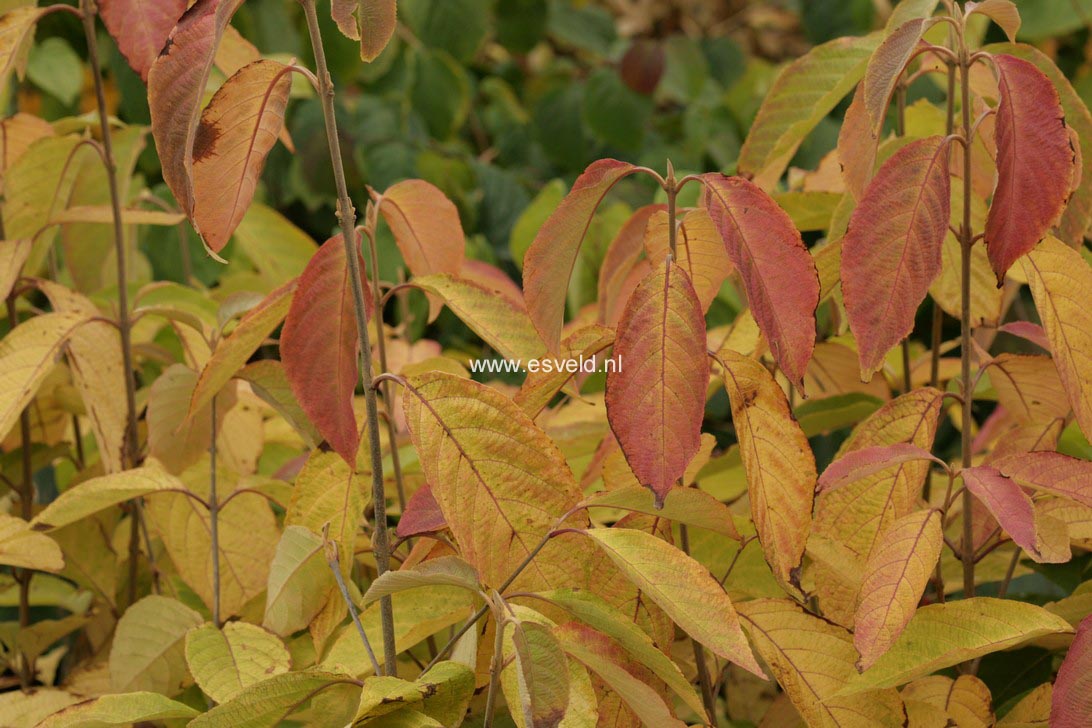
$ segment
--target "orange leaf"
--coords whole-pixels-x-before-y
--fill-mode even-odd
[[[413,179],[397,183],[383,193],[379,202],[379,210],[391,231],[407,265],[414,275],[426,275],[432,273],[449,273],[458,276],[464,260],[465,239],[457,208],[439,189],[425,181]]]
[[[150,68],[163,47],[171,31],[187,8],[187,0],[157,0],[153,3],[142,0],[99,0],[98,4],[103,22],[131,67],[147,83]]]
[[[644,241],[649,222],[653,215],[668,208],[661,203],[642,207],[635,211],[618,232],[608,247],[599,270],[597,296],[600,323],[613,326],[617,321],[611,319],[611,312],[616,311],[624,304],[632,290],[625,291],[624,283],[632,270],[637,264],[644,249]],[[626,299],[619,300],[625,294]]]
[[[1022,548],[1035,561],[1041,563],[1065,563],[1071,557],[1068,540],[1060,550],[1050,537],[1050,532],[1048,523],[1041,529],[1034,503],[1018,484],[995,468],[986,465],[965,469],[962,473],[963,483],[981,502],[1015,543]]]
[[[244,67],[220,87],[203,113],[196,133],[193,151],[193,225],[214,253],[225,247],[250,205],[268,154],[284,127],[284,115],[291,87],[289,67],[275,61],[261,60]]]
[[[331,14],[340,31],[347,37],[353,40],[359,40],[361,44],[360,54],[362,60],[369,62],[375,59],[389,43],[397,26],[397,17],[396,0],[331,0]]]
[[[741,276],[754,317],[769,343],[770,349],[782,372],[799,388],[815,345],[815,312],[819,299],[819,280],[814,261],[788,215],[761,189],[745,179],[717,174],[702,175],[706,190],[706,206],[726,245],[729,258]]]
[[[700,303],[688,278],[677,264],[669,263],[660,265],[642,281],[631,297],[620,322],[613,352],[619,366],[608,373],[606,387],[606,406],[608,419],[630,466],[640,482],[655,493],[659,504],[683,474],[689,461],[698,452],[709,376],[705,327]]]
[[[719,233],[705,209],[697,208],[688,212],[682,221],[669,221],[667,212],[659,212],[653,215],[649,221],[645,236],[644,245],[648,259],[653,265],[657,265],[666,258],[669,248],[670,224],[677,224],[676,262],[686,272],[693,284],[703,312],[707,312],[721,287],[732,271],[732,266]]]
[[[1015,42],[1022,23],[1018,7],[1010,0],[983,0],[979,2],[968,2],[965,7],[965,14],[968,18],[972,14],[981,14],[991,19],[1004,31],[1011,42]]]
[[[883,165],[853,213],[842,251],[842,285],[850,326],[857,341],[862,375],[867,380],[883,366],[885,354],[913,330],[915,314],[941,268],[941,248],[948,230],[950,215],[950,186],[948,164],[948,143],[943,137],[937,136],[911,142]]]
[[[985,228],[985,240],[990,260],[1000,287],[1008,270],[1016,260],[1034,248],[1058,221],[1064,210],[1077,164],[1077,157],[1070,141],[1058,92],[1047,77],[1033,63],[1005,54],[991,56],[1000,76],[996,126],[998,181]]]
[[[531,318],[551,353],[559,353],[569,281],[583,241],[599,204],[614,185],[634,170],[633,165],[613,159],[605,159],[592,163],[576,181],[568,194],[539,231],[525,256],[523,274],[526,301]]]
[[[326,241],[313,256],[301,276],[283,328],[280,346],[286,376],[301,407],[333,449],[351,465],[355,465],[360,436],[352,404],[353,394],[359,378],[358,346],[359,338],[354,314],[349,274],[343,237],[339,235]],[[365,304],[370,316],[373,300],[368,282],[363,275],[364,265],[360,259]]]
[[[153,133],[162,168],[163,177],[184,212],[192,217],[194,205],[193,188],[193,153],[197,129],[198,113],[220,39],[233,14],[244,0],[199,0],[178,21],[148,73],[148,96]]]

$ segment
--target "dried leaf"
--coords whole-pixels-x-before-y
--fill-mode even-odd
[[[155,2],[144,2],[140,0],[101,0],[98,4],[100,15],[104,24],[133,70],[147,83],[150,67],[164,47],[166,40],[187,8],[187,0],[163,0]]]

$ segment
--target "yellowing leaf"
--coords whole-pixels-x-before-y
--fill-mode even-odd
[[[1053,687],[1050,683],[1044,683],[1029,692],[999,721],[998,725],[1010,726],[1012,728],[1047,728],[1050,716]]]
[[[996,723],[991,709],[992,697],[988,686],[974,675],[960,675],[957,679],[941,676],[931,676],[914,681],[905,687],[901,692],[903,699],[908,704],[915,701],[931,705],[939,709],[942,715],[954,721],[957,726],[972,728],[988,728]]]
[[[335,581],[326,560],[321,537],[301,526],[286,526],[269,570],[269,578],[263,626],[280,636],[287,636],[308,626],[323,608],[336,589]]]
[[[1015,42],[1018,33],[1022,23],[1018,7],[1010,0],[983,0],[979,2],[969,2],[965,8],[965,15],[981,14],[989,18],[1002,28],[1011,42]]]
[[[7,298],[20,276],[22,269],[30,254],[33,245],[29,239],[20,239],[18,240],[0,240],[0,296]]]
[[[460,548],[461,555],[478,570],[484,584],[498,587],[563,515],[579,501],[579,490],[556,444],[506,396],[483,385],[445,373],[433,372],[409,377],[404,402],[406,420],[428,483]],[[523,575],[530,580],[546,578],[534,561]]]
[[[621,528],[593,528],[585,532],[610,558],[613,563],[650,599],[656,603],[681,628],[716,654],[761,677],[765,676],[755,660],[741,630],[735,608],[723,589],[702,565],[656,536],[635,529]]]
[[[721,287],[732,271],[732,266],[725,249],[724,243],[707,210],[696,207],[687,213],[681,221],[669,221],[666,211],[657,212],[649,219],[644,241],[645,253],[655,268],[666,258],[670,248],[670,225],[677,225],[676,256],[675,261],[687,275],[693,285],[703,312],[707,312]]]
[[[943,546],[940,511],[930,510],[916,512],[897,520],[883,536],[865,564],[855,620],[854,644],[861,656],[857,664],[859,669],[866,669],[889,648],[911,619],[929,581]]]
[[[32,531],[28,522],[16,517],[0,513],[0,564],[13,567],[49,571],[61,571],[66,565],[60,548],[51,538],[43,534]]]
[[[622,307],[628,299],[625,289],[625,281],[630,277],[644,250],[644,242],[649,224],[653,217],[666,212],[666,204],[653,204],[638,208],[622,226],[608,246],[599,270],[597,293],[599,324],[612,325],[616,319],[611,314]],[[657,258],[657,263],[663,260],[664,255]]]
[[[980,656],[1012,647],[1043,635],[1071,633],[1072,629],[1066,621],[1033,604],[983,597],[977,597],[921,607],[891,648],[876,660],[872,667],[852,679],[841,693],[847,695],[869,690],[900,685],[936,671]]]
[[[278,725],[286,718],[297,710],[309,699],[320,691],[339,684],[350,684],[359,687],[359,682],[342,673],[311,668],[303,671],[288,672],[271,677],[246,688],[233,699],[200,715],[188,724],[193,728],[217,728],[221,726],[231,726],[235,728],[265,728]]]
[[[356,714],[356,721],[370,725],[368,719],[390,714],[410,706],[433,719],[440,725],[459,725],[464,718],[468,704],[474,693],[474,672],[467,667],[452,661],[441,661],[412,682],[392,677],[373,677],[365,680]]]
[[[18,112],[0,121],[0,170],[5,176],[10,167],[22,156],[33,142],[41,138],[55,135],[52,125],[43,119],[31,114]],[[3,181],[0,181],[0,192],[3,192]]]
[[[332,17],[342,33],[351,39],[360,41],[360,51],[361,59],[368,62],[373,61],[383,50],[392,38],[397,25],[396,0],[333,0],[331,7]]]
[[[1058,549],[1057,538],[1051,538],[1053,529],[1051,521],[1038,512],[1031,499],[1016,482],[995,468],[988,466],[979,466],[962,470],[962,478],[965,485],[985,507],[1014,542],[1026,551],[1033,560],[1042,563],[1065,563],[1071,558],[1067,536],[1060,540],[1065,542]]]
[[[14,70],[21,78],[26,68],[26,54],[34,36],[35,25],[42,13],[42,9],[32,6],[10,9],[0,17],[0,94],[7,98],[7,86],[10,75]]]
[[[903,726],[905,718],[901,701],[894,690],[878,690],[861,696],[835,697],[855,671],[854,662],[857,657],[850,634],[842,628],[805,611],[796,603],[783,599],[758,599],[740,603],[739,608],[742,622],[755,644],[757,650],[808,725],[826,728],[870,728]]]
[[[196,462],[209,450],[213,426],[211,401],[188,417],[199,374],[184,364],[172,364],[154,381],[149,392],[147,409],[148,443],[150,454],[158,460],[172,473],[181,473]],[[235,403],[235,391],[225,390],[217,395],[216,424],[218,431],[222,428],[224,419]]]
[[[86,315],[77,313],[51,313],[37,316],[17,326],[0,341],[0,438],[6,436],[18,420],[21,413],[33,399],[38,389],[55,364],[63,346],[76,328],[86,321]]]
[[[799,591],[798,573],[811,525],[811,514],[817,477],[814,458],[804,433],[791,414],[785,394],[766,369],[758,362],[723,348],[717,356],[724,369],[724,381],[731,402],[733,419],[740,442],[740,453],[747,476],[751,513],[766,559],[779,582],[789,590]]]
[[[192,629],[185,636],[185,658],[190,671],[203,692],[218,703],[227,702],[252,685],[274,675],[286,672],[290,669],[290,657],[288,651],[277,637],[257,626],[243,622],[231,622],[218,629],[211,622]]]
[[[73,523],[116,504],[157,491],[181,490],[186,488],[181,481],[159,468],[150,465],[141,468],[92,479],[70,487],[34,518],[31,524],[35,530],[44,531],[53,530]]]
[[[474,593],[480,592],[475,569],[457,556],[441,556],[424,562],[413,567],[389,571],[374,580],[365,594],[363,603],[367,605],[389,595],[410,589],[431,586],[456,586]]]
[[[190,677],[186,665],[184,642],[188,629],[200,625],[203,621],[199,614],[176,600],[156,595],[149,595],[129,607],[118,622],[109,659],[111,682],[115,690],[120,692],[145,690],[172,696],[180,692]]]
[[[1092,291],[1092,269],[1079,253],[1053,237],[1049,237],[1025,258],[1024,268],[1043,326],[1047,333],[1058,371],[1067,392],[1080,428],[1087,437],[1092,437],[1092,312],[1085,303],[1088,291]]]
[[[75,703],[81,702],[80,698],[64,690],[51,688],[39,688],[31,693],[24,693],[17,689],[0,694],[0,721],[14,728],[29,728],[39,725],[48,717]]]
[[[316,534],[328,523],[330,538],[338,544],[340,565],[343,576],[348,577],[352,567],[356,535],[364,511],[365,497],[364,486],[350,467],[337,454],[317,450],[312,453],[296,478],[285,520],[285,526],[299,525]]]
[[[562,341],[561,355],[554,360],[547,358],[530,367],[537,371],[529,371],[519,391],[513,399],[533,419],[567,383],[571,379],[579,374],[568,371],[568,361],[575,361],[578,365],[581,360],[588,361],[614,343],[615,333],[612,329],[596,324],[576,329]],[[549,361],[549,367],[545,365]]]
[[[407,265],[415,277],[435,273],[459,274],[465,257],[465,239],[457,208],[437,187],[422,180],[408,180],[393,185],[382,194],[378,203],[380,213],[390,229]]]
[[[740,536],[734,524],[731,511],[725,505],[709,494],[697,488],[673,488],[658,508],[654,496],[645,488],[632,486],[594,493],[583,500],[582,504],[588,507],[614,508],[676,521],[680,523],[706,529],[740,541]]]
[[[46,728],[107,728],[127,726],[137,723],[177,719],[184,720],[198,715],[198,711],[189,706],[153,692],[133,692],[106,695],[68,707],[44,720],[39,726]]]
[[[709,375],[705,328],[700,302],[688,277],[676,263],[659,264],[638,286],[631,297],[618,325],[613,357],[622,364],[607,373],[606,408],[608,420],[628,463],[641,484],[651,489],[660,504],[684,473],[687,465],[698,451]]]
[[[1089,717],[1092,713],[1092,692],[1090,682],[1092,659],[1092,617],[1086,617],[1078,627],[1076,636],[1069,648],[1065,659],[1059,669],[1051,702],[1050,723],[1051,728],[1079,728],[1087,723]]]
[[[513,713],[518,708],[522,710],[523,725],[529,728],[553,728],[560,723],[566,712],[570,690],[566,657],[557,639],[548,627],[535,622],[516,619],[504,624],[505,630],[510,627],[513,652],[512,668],[515,673],[516,695],[506,696]]]

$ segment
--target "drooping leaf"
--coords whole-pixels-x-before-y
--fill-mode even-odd
[[[430,372],[409,377],[403,401],[407,424],[428,483],[464,558],[476,568],[486,586],[498,586],[551,529],[558,518],[577,503],[580,493],[558,448],[544,432],[506,396],[486,386],[442,372]],[[548,582],[537,559],[524,573],[524,579]]]
[[[1061,497],[1092,507],[1092,462],[1054,452],[1032,452],[1004,457],[992,463],[1005,477],[1013,479],[1022,486]]]
[[[373,677],[365,680],[355,718],[358,724],[377,725],[389,725],[381,721],[367,722],[371,719],[386,715],[395,717],[394,713],[410,707],[435,721],[437,725],[458,725],[464,718],[467,706],[474,693],[474,674],[469,668],[453,661],[444,661],[438,663],[414,682],[410,682],[392,677]],[[401,724],[394,722],[389,724],[392,728]]]
[[[513,651],[513,667],[518,698],[518,705],[513,704],[510,696],[509,702],[513,712],[519,708],[522,712],[524,725],[530,728],[553,728],[559,725],[566,712],[570,690],[566,657],[559,642],[549,627],[535,622],[516,619],[504,625],[505,630],[510,628]]]
[[[287,672],[290,667],[290,657],[287,649],[277,637],[257,626],[244,622],[231,622],[218,629],[211,622],[192,629],[185,636],[185,656],[188,667],[198,685],[206,695],[219,703],[227,702],[250,686],[271,676]]]
[[[200,0],[182,15],[149,69],[147,78],[152,130],[162,167],[163,177],[182,209],[192,218],[194,207],[193,182],[193,157],[198,124],[198,114],[220,39],[231,18],[244,0]]]
[[[355,466],[360,433],[352,407],[352,396],[359,379],[358,345],[359,341],[344,241],[340,235],[329,239],[316,252],[300,277],[282,332],[280,346],[285,371],[297,400],[318,431],[347,463]],[[374,301],[365,276],[362,256],[358,254],[366,310],[369,318]]]
[[[359,682],[345,674],[314,668],[299,671],[288,672],[265,679],[246,688],[233,699],[198,716],[188,724],[194,728],[209,728],[230,725],[234,728],[266,728],[277,725],[298,709],[309,699],[321,691],[340,684],[359,686]]]
[[[340,31],[348,38],[360,41],[360,51],[361,59],[367,62],[375,60],[391,40],[397,26],[397,15],[396,0],[333,0],[331,7],[332,16]]]
[[[238,378],[249,383],[254,393],[278,412],[293,428],[309,447],[315,447],[321,442],[321,438],[295,398],[281,362],[276,360],[268,359],[252,362],[237,372]]]
[[[158,491],[175,490],[186,487],[181,481],[157,467],[147,465],[140,468],[91,479],[70,487],[38,514],[31,523],[34,530],[45,531],[54,530],[73,523],[116,504]]]
[[[911,722],[914,723],[915,709],[924,706],[932,707],[940,721],[953,721],[960,726],[993,726],[996,720],[991,709],[992,697],[988,686],[982,680],[972,675],[966,674],[954,679],[939,675],[922,678],[909,684],[901,691]]]
[[[894,643],[912,617],[930,579],[943,547],[941,515],[937,510],[917,512],[896,520],[866,561],[855,618],[854,644],[861,656],[857,664],[859,670],[867,669]]]
[[[77,328],[86,321],[86,314],[74,313],[53,313],[36,316],[12,329],[0,342],[0,437],[6,436],[18,420],[21,413],[33,399],[38,389],[54,366],[61,353],[63,346]]]
[[[904,710],[897,693],[892,690],[875,691],[861,696],[838,697],[837,693],[855,673],[854,662],[857,657],[850,634],[842,628],[807,612],[796,603],[785,599],[758,599],[739,603],[741,621],[754,642],[757,650],[808,725],[816,726],[865,728],[872,726],[897,727],[905,724]]]
[[[630,466],[641,484],[653,490],[659,504],[683,474],[688,463],[698,451],[709,372],[704,321],[700,302],[687,276],[676,263],[659,264],[638,286],[626,307],[619,325],[612,356],[622,363],[607,374],[606,397],[607,417]]]
[[[32,531],[29,524],[20,518],[0,513],[0,564],[16,568],[50,571],[61,571],[66,565],[60,548],[55,541],[46,535]]]
[[[762,189],[771,190],[781,176],[802,141],[862,78],[871,55],[881,40],[879,33],[867,36],[842,38],[817,46],[783,70],[766,96],[740,152],[738,167],[739,173],[750,177]]]
[[[950,215],[948,141],[938,136],[915,141],[903,148],[884,164],[853,213],[848,231],[843,241],[842,264],[842,286],[851,328],[857,342],[863,376],[868,379],[882,366],[885,354],[912,331],[916,312],[941,268],[941,248],[948,230]]]
[[[104,24],[133,70],[144,80],[148,81],[148,73],[156,58],[163,49],[166,40],[187,7],[187,0],[166,0],[150,3],[137,0],[102,0],[99,4],[100,14]]]
[[[765,677],[743,635],[735,608],[723,589],[701,564],[654,535],[630,528],[594,528],[584,531],[610,558],[613,563],[650,599],[656,603],[681,628],[716,654],[761,677]]]
[[[657,212],[649,219],[644,241],[646,255],[655,268],[665,259],[669,251],[669,224],[677,224],[677,245],[675,261],[687,275],[693,285],[703,312],[707,312],[720,289],[721,285],[731,273],[732,267],[723,242],[707,211],[701,208],[695,208],[687,213],[681,221],[669,221],[666,212]]]
[[[596,161],[577,179],[570,191],[539,231],[524,258],[523,273],[525,296],[529,313],[548,350],[554,353],[559,352],[569,281],[582,244],[597,208],[611,188],[620,180],[633,172],[633,165],[611,159]]]
[[[25,153],[32,143],[42,138],[53,136],[55,133],[51,124],[43,119],[31,114],[19,112],[0,121],[0,172],[5,176],[14,163]],[[0,179],[0,192],[5,187]]]
[[[446,527],[446,521],[429,485],[426,484],[416,490],[407,502],[406,507],[399,520],[396,532],[400,539],[438,531]]]
[[[768,563],[778,581],[791,590],[799,590],[798,573],[811,525],[812,506],[817,478],[814,457],[803,432],[793,417],[783,390],[760,363],[724,348],[717,356],[724,369],[724,382],[731,402],[733,419],[740,442],[740,452],[747,477],[751,514]]]
[[[979,466],[962,470],[963,483],[981,502],[1015,543],[1019,546],[1034,560],[1041,563],[1065,563],[1071,556],[1067,538],[1061,549],[1049,539],[1048,528],[1040,525],[1041,515],[1037,512],[1031,499],[1014,480],[1004,475],[998,470],[989,466]]]
[[[869,59],[868,66],[842,127],[838,142],[839,157],[848,189],[858,201],[863,197],[873,174],[879,140],[884,127],[892,95],[927,26],[925,18],[914,18],[888,32]]]
[[[447,273],[439,273],[414,278],[412,284],[436,296],[493,349],[507,359],[521,362],[525,368],[528,361],[541,357],[545,352],[545,348],[526,312],[513,304],[509,299],[473,281]]]
[[[389,595],[407,590],[430,586],[456,586],[474,593],[480,593],[477,576],[473,567],[458,557],[454,556],[443,556],[434,559],[430,559],[412,568],[404,568],[387,572],[372,582],[364,596],[363,604],[367,605]]]
[[[337,587],[326,560],[321,537],[301,526],[286,526],[270,565],[265,610],[262,626],[281,636],[287,636],[308,626],[324,606]]]
[[[815,312],[819,299],[819,281],[814,261],[787,214],[760,188],[740,177],[707,174],[702,176],[706,191],[706,203],[711,219],[719,230],[731,260],[742,279],[750,307],[778,365],[791,382],[800,387],[815,344]]]
[[[638,487],[624,487],[617,489],[600,491],[585,498],[581,504],[587,507],[597,507],[614,508],[676,521],[683,524],[706,529],[739,541],[740,536],[734,524],[730,509],[711,495],[697,488],[684,487],[671,489],[661,503],[657,505],[655,496],[646,489]]]
[[[972,2],[967,4],[965,8],[965,14],[968,18],[971,14],[980,14],[987,17],[1001,27],[1011,42],[1015,41],[1021,25],[1021,19],[1019,9],[1011,0],[983,0],[979,2]]]
[[[896,686],[955,664],[1014,646],[1044,635],[1070,633],[1073,629],[1067,622],[1036,605],[986,597],[977,597],[920,607],[894,645],[863,673],[853,677],[841,693],[847,695],[869,690]]]
[[[1025,259],[1024,267],[1035,303],[1049,340],[1054,359],[1080,428],[1087,437],[1092,437],[1092,313],[1083,302],[1088,291],[1092,289],[1092,270],[1079,253],[1052,237],[1048,238]]]
[[[1077,633],[1058,672],[1051,701],[1050,720],[1050,728],[1078,728],[1087,724],[1088,718],[1092,713],[1092,654],[1092,615],[1085,618],[1077,628]]]
[[[147,418],[149,451],[169,472],[179,474],[195,463],[208,451],[211,442],[213,425],[212,399],[202,408],[188,415],[199,374],[184,364],[172,364],[153,383],[148,394]],[[236,402],[234,389],[225,389],[216,394],[216,428],[221,432],[224,419]]]
[[[260,60],[246,66],[230,77],[218,90],[202,113],[193,141],[192,182],[194,228],[201,234],[207,246],[216,254],[225,247],[245,214],[254,195],[266,158],[284,127],[284,116],[291,85],[290,68],[276,61]]]
[[[396,243],[411,272],[417,277],[436,273],[460,274],[465,254],[465,240],[457,208],[438,188],[421,180],[408,180],[394,185],[381,195],[379,210],[395,238]]]
[[[190,628],[200,625],[203,621],[199,614],[176,600],[157,595],[149,595],[129,607],[118,622],[109,659],[111,683],[117,692],[144,691],[163,693],[169,697],[178,693],[189,678],[184,649],[185,637]]]
[[[996,391],[999,404],[1022,423],[1042,423],[1067,417],[1071,410],[1070,403],[1054,362],[1048,357],[1043,356],[1006,354],[997,355],[989,364],[990,381]]]
[[[985,241],[990,260],[1000,287],[1008,270],[1016,260],[1033,249],[1058,221],[1064,209],[1077,167],[1077,155],[1071,145],[1058,93],[1047,77],[1031,62],[1003,53],[991,57],[999,75],[1000,97],[997,110],[996,131],[998,182],[985,227]]]
[[[823,473],[817,483],[819,492],[827,492],[842,486],[850,484],[871,476],[897,464],[925,460],[945,465],[927,451],[910,443],[894,443],[896,444],[867,447],[849,452],[833,462]]]
[[[129,726],[136,723],[177,719],[184,720],[198,716],[198,711],[183,703],[171,700],[163,695],[152,692],[134,692],[119,694],[108,694],[70,706],[48,717],[39,725],[46,728],[107,728],[115,726]]]
[[[0,96],[6,97],[9,77],[14,70],[21,79],[26,69],[27,53],[34,37],[35,25],[42,14],[42,9],[32,5],[28,7],[18,7],[10,9],[0,17]]]

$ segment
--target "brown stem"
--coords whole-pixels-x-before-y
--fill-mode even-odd
[[[328,564],[339,587],[343,600],[347,607],[369,659],[375,675],[379,677],[382,673],[369,640],[359,617],[358,612],[349,592],[341,572],[338,544],[328,540],[328,523],[323,532]]]
[[[386,517],[385,491],[376,389],[371,385],[373,377],[372,355],[359,260],[360,251],[356,231],[356,213],[348,194],[335,114],[334,98],[335,92],[327,64],[317,16],[315,0],[299,0],[305,15],[316,64],[316,74],[321,91],[320,98],[338,198],[337,215],[343,235],[353,302],[354,314],[360,346],[360,360],[365,396],[367,434],[372,472],[372,489],[374,516],[374,552],[378,575],[387,573],[390,562],[390,546]],[[380,601],[384,656],[384,671],[390,675],[395,674],[396,662],[392,602],[388,595]]]
[[[973,233],[971,226],[971,155],[972,137],[969,76],[970,62],[965,47],[960,47],[960,66],[964,139],[963,152],[963,219],[961,229],[961,392],[962,399],[961,445],[962,467],[966,469],[972,466],[971,451],[972,410],[970,292],[971,278],[971,256]],[[968,489],[963,491],[963,541],[962,550],[964,597],[973,597],[975,593],[975,568],[973,550],[973,536],[972,495]]]

